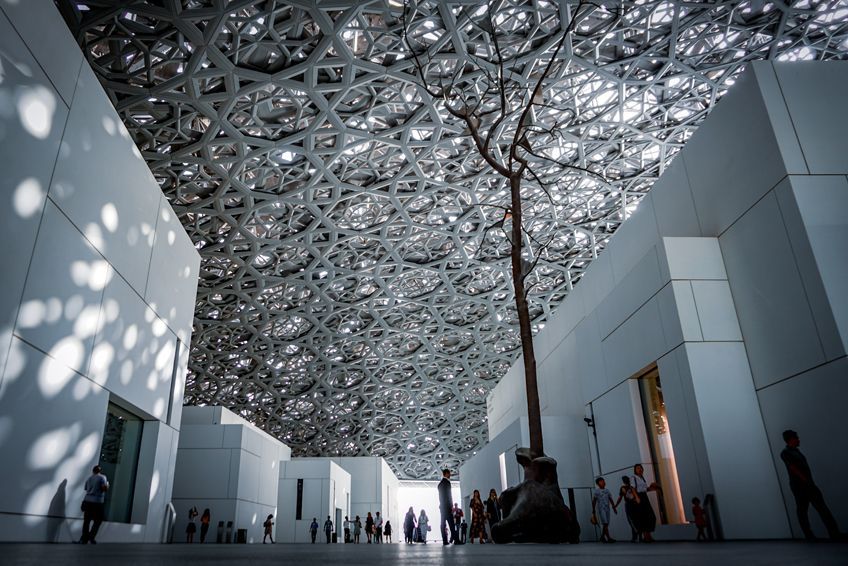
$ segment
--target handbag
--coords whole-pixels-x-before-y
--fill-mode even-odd
[[[597,517],[593,512],[590,518],[590,523],[593,525],[597,525],[598,523]]]

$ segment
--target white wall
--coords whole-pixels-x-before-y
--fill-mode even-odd
[[[0,2],[0,168],[3,172],[0,213],[4,268],[0,280],[0,446],[5,464],[0,471],[0,539],[20,541],[69,540],[80,537],[82,483],[97,460],[110,396],[145,420],[133,510],[133,524],[103,524],[99,540],[159,541],[170,491],[199,261],[198,255],[51,1]],[[179,312],[171,311],[174,299],[180,300]],[[157,283],[169,280],[167,289]]]
[[[184,541],[189,510],[195,505],[201,514],[206,507],[210,509],[212,521],[207,543],[215,543],[218,521],[233,522],[233,534],[239,529],[247,529],[247,542],[260,542],[263,537],[262,525],[269,514],[277,515],[279,463],[290,459],[292,449],[223,407],[202,407],[188,406],[184,408],[183,424],[179,438],[173,494],[173,502],[178,515],[175,530],[175,541]],[[194,539],[199,543],[199,533]]]
[[[337,524],[336,509],[341,509],[342,521],[345,515],[352,515],[347,503],[351,497],[351,475],[340,466],[327,458],[299,458],[281,463],[280,470],[278,496],[278,506],[277,541],[287,543],[307,543],[311,541],[309,528],[313,518],[317,519],[319,531],[316,543],[327,544],[323,526],[328,514],[333,522],[334,532],[338,533],[337,542],[343,543],[343,525]],[[299,478],[303,481],[302,520],[296,520],[297,484]],[[362,519],[364,525],[364,515]]]
[[[399,481],[385,460],[380,457],[330,457],[329,459],[350,474],[351,482],[351,496],[349,514],[351,521],[358,514],[363,522],[369,510],[374,516],[378,510],[384,519],[391,521],[394,530],[402,519],[398,514],[398,497]]]
[[[649,463],[650,455],[635,377],[650,363],[658,363],[684,503],[696,494],[715,493],[727,538],[772,538],[799,535],[779,453],[783,428],[799,429],[815,475],[840,523],[848,525],[848,501],[837,479],[846,462],[844,453],[833,450],[827,434],[848,424],[836,403],[846,398],[844,383],[836,377],[844,365],[848,332],[848,253],[848,181],[843,139],[848,120],[834,94],[848,87],[848,63],[755,63],[722,100],[610,242],[535,341],[544,416],[594,412],[598,443],[590,437],[591,472],[612,476],[611,486],[636,462]],[[509,425],[526,414],[520,359],[488,397],[490,443],[514,437]],[[468,465],[497,467],[486,447]],[[692,533],[660,529],[660,538],[688,537]],[[613,520],[613,534],[629,535],[621,517]],[[564,439],[570,452],[585,441]],[[546,450],[554,449],[546,436]]]

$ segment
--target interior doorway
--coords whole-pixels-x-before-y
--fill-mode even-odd
[[[656,482],[662,489],[656,492],[660,524],[679,524],[687,522],[681,493],[669,424],[662,389],[662,385],[657,365],[653,364],[638,378],[641,401]]]

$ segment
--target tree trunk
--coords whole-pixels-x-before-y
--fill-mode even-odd
[[[512,211],[512,221],[511,252],[512,274],[516,305],[519,321],[519,327],[523,358],[528,409],[528,417],[531,458],[544,456],[543,439],[535,357],[531,323],[524,282],[522,255],[522,245],[523,241],[522,224],[521,193],[521,174],[520,170],[509,177],[511,193]]]

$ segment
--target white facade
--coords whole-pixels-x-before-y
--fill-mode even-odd
[[[566,440],[546,436],[546,452],[564,453],[579,466],[588,448],[593,464],[580,475],[560,472],[562,488],[590,488],[592,474],[604,474],[613,492],[635,463],[644,463],[648,476],[654,474],[637,379],[645,368],[656,362],[660,375],[683,504],[690,520],[690,498],[714,493],[726,538],[774,538],[800,536],[784,466],[779,458],[784,428],[797,429],[814,474],[841,526],[848,525],[848,500],[840,481],[846,458],[837,441],[846,421],[842,408],[848,395],[844,379],[848,344],[848,222],[848,161],[844,157],[844,132],[848,131],[848,116],[835,93],[848,89],[848,63],[754,63],[703,124],[593,264],[536,341],[542,414],[576,421],[594,417],[597,444],[587,426]],[[463,481],[498,467],[497,455],[517,438],[512,424],[527,413],[520,359],[488,398],[490,437],[500,448],[481,452],[462,468]],[[694,537],[690,530],[660,526],[659,538]],[[613,537],[630,537],[623,514],[613,517]],[[590,509],[578,505],[577,516],[587,531]],[[814,529],[825,532],[815,513],[811,514]]]
[[[277,541],[283,543],[306,543],[311,541],[310,528],[311,523],[314,517],[320,526],[316,543],[326,544],[324,524],[329,515],[333,523],[333,532],[337,534],[337,542],[343,542],[343,524],[344,516],[350,516],[351,500],[351,475],[340,466],[328,458],[299,458],[280,463],[278,503]],[[298,520],[298,482],[302,482],[300,517]]]
[[[134,492],[124,478],[111,478],[115,494],[124,486],[132,501],[129,523],[105,522],[97,539],[103,541],[161,541],[173,474],[199,262],[197,253],[52,2],[37,0],[19,3],[0,3],[0,98],[9,113],[0,113],[0,199],[0,236],[3,242],[3,270],[0,276],[0,452],[5,463],[0,472],[0,539],[19,541],[69,541],[80,537],[82,485],[98,459],[110,402],[143,420]]]
[[[351,477],[351,483],[350,520],[359,515],[363,523],[369,510],[374,516],[378,510],[385,521],[390,521],[395,534],[402,518],[398,514],[398,497],[399,481],[385,460],[380,457],[334,457],[329,459],[344,469]]]
[[[290,448],[235,414],[222,407],[202,407],[186,406],[184,410],[174,477],[173,502],[178,515],[174,536],[175,541],[184,541],[189,511],[194,505],[200,513],[209,507],[212,520],[207,543],[216,543],[218,523],[223,520],[225,529],[231,523],[231,541],[239,529],[246,529],[246,542],[260,542],[263,537],[263,523],[269,514],[277,516],[278,480],[281,461],[290,460]],[[199,532],[193,542],[199,542]]]

